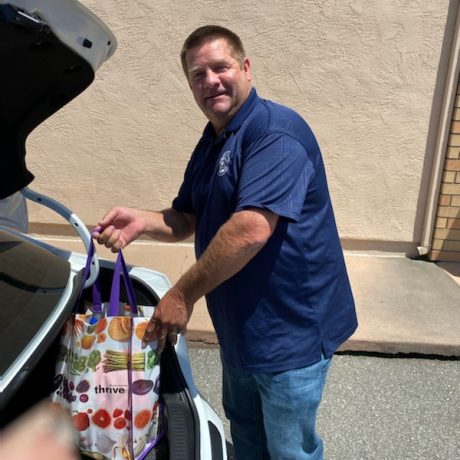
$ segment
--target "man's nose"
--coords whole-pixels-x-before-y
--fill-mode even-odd
[[[206,73],[206,75],[205,82],[207,86],[212,87],[217,86],[220,84],[220,80],[218,74],[213,71],[210,68]]]

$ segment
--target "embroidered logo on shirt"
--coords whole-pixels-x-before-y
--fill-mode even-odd
[[[229,165],[231,162],[231,151],[229,150],[230,151],[225,151],[221,156],[219,160],[219,167],[217,172],[218,176],[222,176],[226,174],[229,170]]]

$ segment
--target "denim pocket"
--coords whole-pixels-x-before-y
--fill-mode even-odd
[[[330,359],[324,359],[314,364],[301,368],[279,372],[271,373],[261,374],[256,377],[260,384],[267,388],[268,387],[281,386],[285,389],[292,389],[310,386],[315,386],[319,381],[323,386],[330,363]]]

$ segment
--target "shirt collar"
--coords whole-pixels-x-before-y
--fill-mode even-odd
[[[252,88],[248,97],[237,113],[233,117],[220,135],[216,137],[214,129],[210,121],[206,126],[203,133],[203,138],[212,139],[217,142],[224,139],[228,138],[228,133],[238,130],[244,121],[256,105],[258,98],[258,96],[255,88]]]
[[[235,131],[239,129],[244,121],[256,105],[258,97],[257,93],[255,88],[252,88],[250,93],[248,97],[237,113],[235,115],[230,121],[226,127],[224,131],[229,132]]]

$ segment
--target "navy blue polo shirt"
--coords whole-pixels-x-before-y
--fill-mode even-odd
[[[195,248],[197,259],[201,256],[218,230],[235,212],[252,208],[268,210],[280,216],[275,231],[261,251],[239,272],[208,294],[206,300],[225,360],[229,365],[255,372],[276,372],[302,367],[320,360],[322,352],[328,357],[353,333],[357,326],[354,303],[330,200],[322,157],[314,135],[305,121],[291,109],[259,98],[254,88],[248,99],[220,135],[216,136],[212,126],[208,124],[189,161],[179,193],[173,202],[173,208],[196,216]]]

